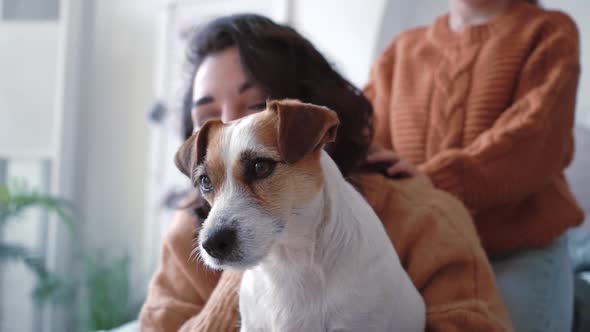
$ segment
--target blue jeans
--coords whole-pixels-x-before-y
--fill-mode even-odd
[[[491,261],[496,276],[498,288],[511,316],[516,332],[566,332],[571,330],[573,315],[573,269],[571,259],[569,255],[567,239],[566,235],[562,235],[546,248],[525,251],[506,257]]]

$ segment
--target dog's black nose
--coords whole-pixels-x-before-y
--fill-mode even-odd
[[[202,244],[203,247],[208,254],[213,257],[218,259],[222,259],[228,256],[233,250],[235,246],[237,236],[235,229],[228,227],[224,227],[224,228],[217,230],[206,239]]]

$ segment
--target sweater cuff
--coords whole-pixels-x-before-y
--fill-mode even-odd
[[[429,176],[435,187],[450,193],[460,200],[465,202],[465,191],[460,176],[465,173],[465,171],[461,161],[453,151],[447,151],[436,156],[427,162],[419,166],[419,170]]]
[[[200,313],[189,320],[181,327],[180,332],[197,332],[204,331],[235,332],[238,328],[239,315],[238,304],[238,292],[242,276],[242,272],[228,271],[223,272],[214,290]]]

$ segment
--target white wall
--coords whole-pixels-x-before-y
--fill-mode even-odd
[[[586,127],[590,128],[590,19],[590,3],[586,0],[541,0],[543,6],[547,8],[553,8],[561,10],[570,15],[575,21],[578,27],[580,35],[582,72],[580,79],[578,94],[578,112],[577,114],[579,123],[583,123]]]
[[[374,45],[376,41],[382,14],[386,5],[386,0],[345,1],[337,0],[294,0],[292,8],[292,22],[295,28],[309,39],[336,67],[342,74],[358,86],[362,86],[366,81],[373,55]]]
[[[27,21],[27,22],[0,20],[0,155],[7,168],[5,174],[0,174],[0,178],[6,176],[7,182],[15,179],[26,181],[29,187],[39,191],[48,191],[46,166],[53,153],[55,128],[53,120],[55,113],[53,106],[54,102],[58,40],[58,24],[54,22]],[[34,305],[30,295],[36,282],[35,276],[22,264],[11,264],[0,264],[0,331],[28,331],[39,330],[40,322],[40,313]],[[46,218],[37,211],[32,211],[8,224],[0,229],[0,242],[21,245],[34,250],[41,255],[45,255],[46,227]]]
[[[448,7],[448,2],[439,0],[421,0],[419,6],[416,5],[416,2],[407,0],[388,0],[383,12],[378,32],[378,36],[374,48],[374,56],[378,56],[393,39],[396,35],[405,30],[419,26],[430,24],[436,17],[445,13]]]
[[[49,154],[53,146],[52,137],[53,132],[52,121],[54,114],[53,106],[56,75],[55,66],[57,59],[57,47],[58,27],[56,22],[41,23],[37,22],[0,22],[0,73],[0,151],[13,154],[28,155],[35,153]]]
[[[135,281],[142,280],[140,269],[145,211],[148,151],[148,127],[146,114],[154,99],[157,13],[159,0],[96,0],[94,4],[94,12],[91,33],[87,42],[86,56],[83,60],[81,91],[81,110],[79,128],[77,200],[85,226],[86,245],[106,250],[109,254],[116,256],[126,253],[131,255],[134,291],[138,294],[144,293],[146,285]]]
[[[406,0],[385,0],[351,1],[326,0],[322,1],[304,0],[295,0],[292,7],[292,21],[295,28],[309,39],[331,61],[335,64],[337,69],[359,87],[363,86],[366,82],[371,65],[374,59],[383,49],[395,35],[404,30],[419,25],[426,24],[446,10],[447,2],[438,0],[421,0],[418,7],[415,2]]]

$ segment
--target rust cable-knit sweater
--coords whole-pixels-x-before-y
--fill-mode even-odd
[[[440,17],[432,25],[405,32],[392,42],[373,67],[370,82],[365,91],[375,110],[376,141],[385,147],[397,151],[400,156],[414,163],[431,178],[435,186],[451,193],[463,201],[472,213],[484,247],[490,256],[504,255],[518,250],[545,246],[569,227],[581,223],[583,216],[567,185],[563,172],[573,157],[573,126],[577,84],[580,69],[577,28],[572,20],[563,13],[545,10],[522,1],[515,1],[503,14],[482,25],[468,27],[460,32],[450,31],[447,15]]]

